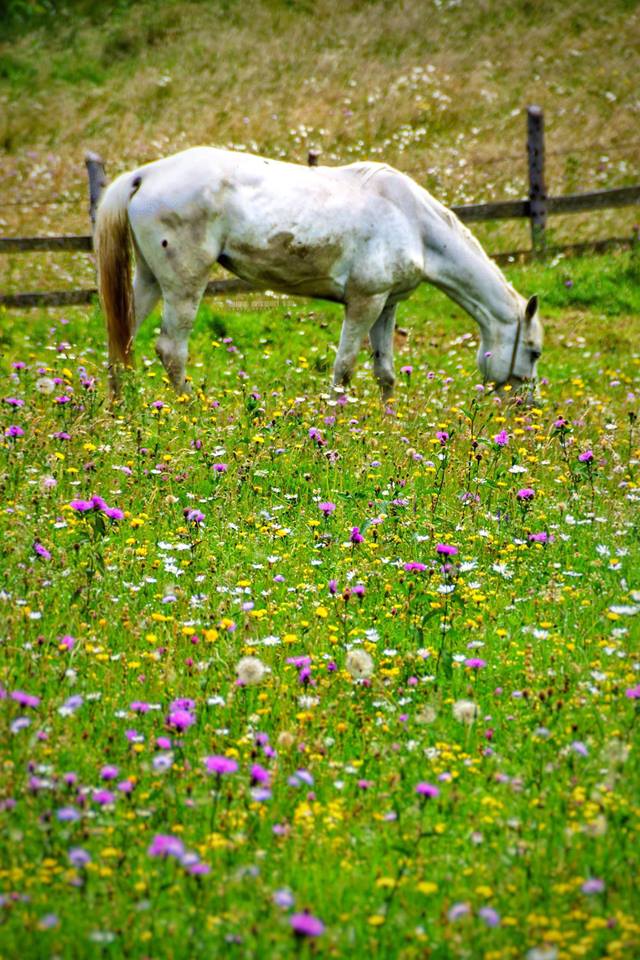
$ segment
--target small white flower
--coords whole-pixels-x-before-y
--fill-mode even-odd
[[[236,666],[236,672],[240,683],[244,685],[257,685],[263,680],[267,672],[267,667],[259,658],[251,656],[246,656],[241,659]]]
[[[429,705],[425,705],[420,711],[416,713],[415,718],[416,721],[421,724],[431,724],[436,720],[437,714],[435,708]]]
[[[374,669],[374,661],[366,651],[359,649],[349,651],[346,658],[345,663],[346,669],[354,679],[366,679],[372,676]]]
[[[468,725],[472,724],[476,719],[478,712],[477,705],[472,701],[464,699],[454,702],[452,709],[455,719]]]
[[[52,378],[45,377],[41,377],[35,382],[35,387],[38,392],[45,394],[51,394],[55,388],[55,384]]]

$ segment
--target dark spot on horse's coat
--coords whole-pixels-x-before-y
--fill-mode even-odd
[[[168,242],[165,238],[164,240],[163,238],[162,243],[163,248],[165,248],[168,246]]]

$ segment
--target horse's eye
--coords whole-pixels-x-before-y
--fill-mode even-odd
[[[531,362],[535,362],[539,359],[541,355],[541,351],[538,349],[533,348],[528,352],[530,352]]]

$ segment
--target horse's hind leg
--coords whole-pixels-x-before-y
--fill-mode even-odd
[[[164,291],[164,308],[160,335],[156,343],[156,351],[164,366],[173,387],[179,394],[191,392],[191,386],[186,382],[185,371],[188,352],[188,339],[206,284],[206,277],[197,290],[191,293],[178,293],[174,290]]]
[[[383,401],[392,397],[395,381],[393,356],[396,304],[386,306],[372,327],[370,333],[370,340],[373,354],[374,366],[374,375],[380,385]]]
[[[137,247],[136,248],[136,264],[133,282],[135,323],[134,324],[134,337],[141,324],[156,306],[161,294],[161,288],[153,273]]]
[[[350,381],[363,340],[383,310],[387,297],[387,293],[370,296],[351,296],[346,305],[346,311],[336,358],[334,366],[334,388],[338,390],[347,386]]]

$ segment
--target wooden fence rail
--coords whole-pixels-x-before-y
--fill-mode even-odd
[[[503,219],[527,218],[531,223],[532,250],[498,255],[494,258],[499,262],[545,253],[545,224],[549,215],[571,214],[640,204],[640,185],[558,196],[547,196],[544,177],[544,120],[541,108],[531,105],[527,110],[527,144],[529,167],[529,198],[522,200],[502,201],[450,207],[463,222],[476,222]],[[93,248],[92,235],[71,235],[67,236],[10,237],[0,239],[0,254],[28,252],[91,252]],[[0,306],[19,308],[23,307],[89,304],[98,292],[94,289],[20,293],[0,295]],[[87,152],[85,159],[89,182],[89,211],[92,227],[101,193],[107,183],[103,162],[95,153]],[[255,292],[262,289],[239,279],[210,281],[204,294],[210,296]],[[614,238],[561,248],[569,252],[598,251],[637,242],[639,233],[635,227],[633,237]],[[309,166],[317,166],[319,157],[318,150],[309,150],[308,159]]]

